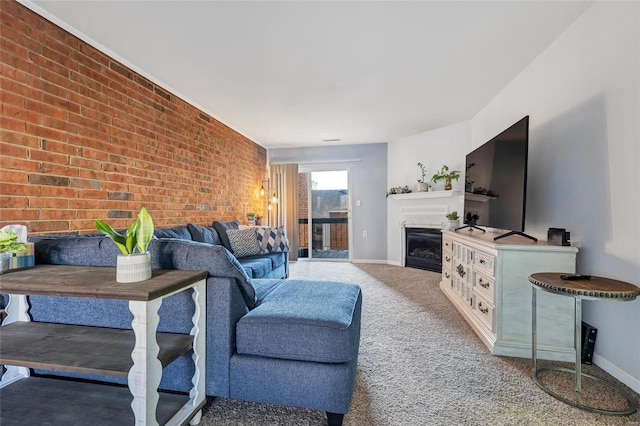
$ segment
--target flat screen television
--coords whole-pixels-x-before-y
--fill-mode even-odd
[[[480,226],[506,231],[496,239],[516,234],[535,239],[523,233],[525,224],[528,150],[529,116],[526,116],[473,151],[466,156],[465,194],[463,219],[467,228],[484,230]]]

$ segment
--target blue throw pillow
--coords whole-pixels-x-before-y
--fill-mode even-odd
[[[201,242],[216,245],[221,245],[221,241],[219,236],[215,228],[211,227],[206,227],[188,223],[187,226],[190,233],[192,237],[193,241]]]
[[[212,225],[217,232],[221,241],[222,245],[229,251],[233,252],[232,248],[230,244],[229,239],[226,232],[227,229],[233,229],[237,230],[239,227],[239,221],[224,222],[214,221]]]

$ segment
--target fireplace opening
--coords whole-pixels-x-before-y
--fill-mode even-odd
[[[442,251],[441,234],[440,229],[432,228],[405,228],[405,266],[439,272],[442,270]]]

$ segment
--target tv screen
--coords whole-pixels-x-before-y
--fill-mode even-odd
[[[463,221],[469,225],[468,219],[475,220],[475,225],[493,228],[500,230],[524,232],[525,221],[529,116],[526,116],[493,138],[470,153],[466,157],[465,197]]]

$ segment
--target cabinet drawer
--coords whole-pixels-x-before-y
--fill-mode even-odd
[[[447,287],[451,288],[451,270],[443,267],[442,274],[442,281],[445,283],[447,283]]]
[[[495,260],[494,256],[482,252],[476,251],[473,257],[473,265],[474,269],[480,270],[486,274],[489,277],[493,278],[495,275],[494,271],[495,269]]]
[[[443,253],[448,252],[448,253],[452,253],[452,241],[451,239],[447,237],[443,237],[442,247],[443,251]]]
[[[445,269],[450,271],[452,268],[453,261],[452,263],[453,258],[452,254],[449,252],[443,252],[442,260],[442,264],[443,272]]]
[[[481,274],[476,273],[474,283],[474,291],[482,294],[488,301],[493,303],[495,299],[494,296],[494,280],[485,276]]]
[[[474,292],[475,304],[473,311],[476,316],[487,326],[489,330],[494,331],[493,327],[494,319],[494,307],[490,302],[483,298],[481,294]]]

